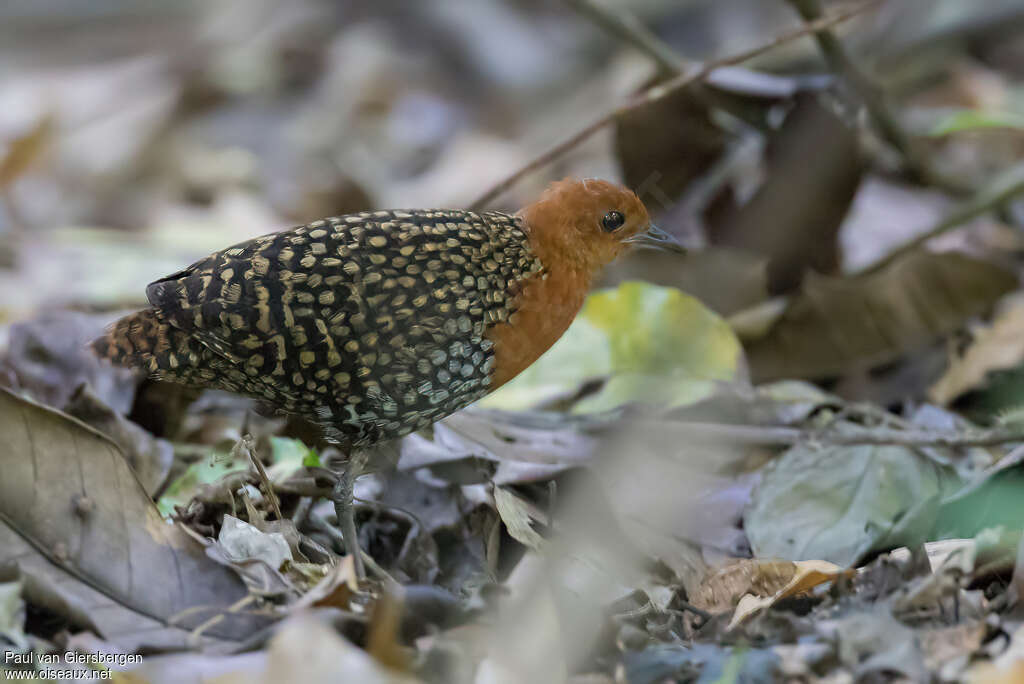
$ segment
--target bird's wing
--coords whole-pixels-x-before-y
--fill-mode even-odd
[[[520,219],[503,214],[440,210],[371,212],[332,218],[246,242],[216,253],[148,286],[147,295],[163,320],[188,334],[228,364],[233,381],[273,400],[283,392],[307,405],[363,398],[358,422],[365,422],[366,398],[380,391],[382,405],[391,406],[395,397],[421,396],[439,411],[473,388],[485,388],[490,346],[484,337],[488,327],[509,319],[516,283],[536,272],[540,264],[531,252]],[[428,355],[437,361],[425,364]]]

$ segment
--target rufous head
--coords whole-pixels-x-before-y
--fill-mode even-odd
[[[525,221],[532,245],[544,263],[565,263],[592,273],[613,261],[619,254],[632,245],[648,246],[675,251],[686,251],[676,240],[651,224],[649,215],[644,205],[633,191],[611,182],[598,179],[567,179],[551,184],[536,202],[522,209],[519,214]]]

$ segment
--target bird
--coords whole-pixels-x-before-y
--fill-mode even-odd
[[[118,366],[140,368],[153,378],[194,387],[224,390],[259,399],[282,412],[303,417],[321,428],[326,442],[337,446],[348,458],[332,495],[345,544],[360,580],[365,574],[352,511],[352,483],[364,466],[366,449],[431,425],[501,387],[540,357],[568,328],[602,269],[632,245],[685,252],[679,241],[652,224],[646,207],[633,191],[607,180],[566,178],[547,187],[537,200],[516,212],[449,210],[377,210],[331,217],[229,246],[147,286],[149,307],[121,318],[91,345],[97,355]]]

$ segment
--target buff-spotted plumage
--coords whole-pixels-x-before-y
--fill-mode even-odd
[[[146,290],[151,307],[123,319],[93,345],[98,354],[120,365],[141,367],[160,379],[247,394],[321,424],[335,440],[353,448],[368,445],[422,428],[475,401],[525,368],[557,340],[577,313],[594,276],[631,242],[651,229],[645,208],[632,192],[603,180],[555,183],[538,201],[516,214],[446,210],[374,211],[330,218],[235,245],[151,284]]]

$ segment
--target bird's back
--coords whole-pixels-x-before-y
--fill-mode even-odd
[[[435,211],[377,211],[331,218],[234,245],[150,285],[146,292],[153,308],[123,319],[94,346],[100,354],[123,365],[141,365],[157,377],[203,387],[214,387],[253,396],[331,427],[353,446],[402,435],[429,424],[480,398],[488,392],[496,354],[486,331],[510,318],[523,281],[542,271],[519,219],[505,214],[439,210]]]

